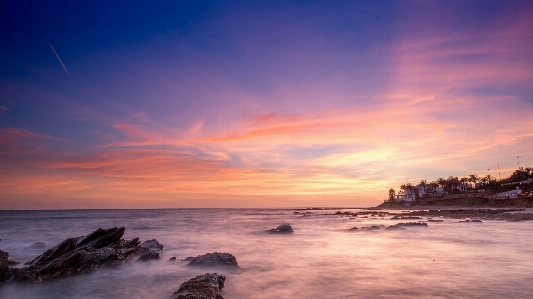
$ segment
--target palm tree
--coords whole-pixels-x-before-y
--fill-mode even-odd
[[[466,187],[465,185],[468,180],[468,178],[464,177],[460,179],[461,187],[461,191],[464,192],[466,191]]]
[[[439,178],[437,181],[437,182],[443,189],[445,188],[447,184],[447,180],[443,178]]]
[[[389,191],[389,199],[391,202],[394,201],[395,197],[395,190],[391,188]]]
[[[438,181],[433,181],[429,183],[429,185],[432,189],[433,195],[436,196],[436,188],[440,185],[436,182]]]
[[[468,180],[474,184],[473,188],[476,189],[477,189],[477,181],[479,181],[479,176],[478,178],[477,174],[474,174],[469,176],[471,178]]]
[[[486,177],[482,177],[480,180],[481,186],[482,186],[484,187],[490,179],[491,178]]]

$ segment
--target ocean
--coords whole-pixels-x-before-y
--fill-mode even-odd
[[[342,217],[338,215],[319,215],[337,211],[311,211],[313,216],[303,217],[290,209],[163,209],[158,210],[73,210],[51,211],[0,211],[0,249],[9,252],[11,259],[23,263],[34,258],[46,250],[28,248],[34,243],[43,241],[48,249],[67,238],[85,235],[99,228],[126,227],[125,238],[139,237],[142,241],[154,238],[166,246],[161,260],[142,262],[130,261],[118,267],[103,267],[87,274],[47,281],[37,284],[9,283],[0,284],[0,298],[84,299],[89,298],[158,298],[167,299],[185,281],[198,275],[215,272],[227,276],[226,284],[221,293],[226,299],[237,298],[482,298],[533,298],[533,222],[510,222],[486,219],[481,223],[460,223],[458,219],[446,219],[440,223],[428,223],[428,227],[408,227],[404,230],[393,231],[383,229],[353,232],[352,227],[389,226],[402,221],[379,217]],[[202,268],[189,267],[181,259],[213,252],[228,252],[237,257],[239,269],[230,269],[222,267]],[[264,231],[278,226],[284,223],[290,223],[295,231],[291,234],[269,234]],[[168,261],[175,256],[179,261]]]

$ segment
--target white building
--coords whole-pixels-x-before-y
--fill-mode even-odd
[[[495,194],[494,197],[500,199],[513,199],[517,197],[518,195],[522,193],[522,190],[517,187],[517,189],[515,190],[508,191]]]
[[[421,185],[417,185],[416,188],[418,188],[419,197],[424,197],[427,193],[429,197],[430,196],[442,196],[447,195],[447,193],[444,189],[440,187],[436,187],[434,188],[426,185],[425,187]]]
[[[419,197],[419,193],[418,188],[413,186],[410,186],[406,188],[404,194],[400,196],[401,195],[397,195],[395,202],[400,203],[410,203],[416,201]]]

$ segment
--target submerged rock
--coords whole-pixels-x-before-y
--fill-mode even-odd
[[[238,264],[236,260],[235,256],[229,253],[221,253],[216,252],[212,253],[208,253],[204,255],[200,255],[196,257],[189,257],[184,260],[189,261],[188,266],[225,266],[238,267]]]
[[[176,261],[176,257],[172,257],[168,260],[171,261]]]
[[[21,282],[40,282],[44,280],[73,275],[89,271],[105,265],[117,265],[121,264],[133,256],[146,254],[151,255],[160,254],[147,247],[140,246],[140,242],[138,238],[132,239],[123,239],[124,227],[119,228],[116,227],[107,229],[99,229],[85,236],[74,238],[70,238],[49,249],[30,262],[26,263],[27,267],[20,269],[14,269],[13,280]]]
[[[283,224],[277,227],[278,228],[273,228],[269,230],[267,230],[267,232],[272,233],[292,233],[293,231],[293,230],[290,224]]]
[[[45,243],[41,242],[37,242],[28,247],[30,249],[45,249],[46,247]]]
[[[390,226],[384,229],[389,230],[404,230],[406,229],[400,226],[393,225],[391,226]]]
[[[157,260],[161,259],[160,254],[159,252],[149,251],[145,251],[147,252],[142,253],[140,257],[136,260],[138,261],[142,261]]]
[[[411,220],[418,219],[422,219],[422,217],[416,216],[407,216],[397,215],[395,216],[389,219],[392,219],[390,220],[396,219]]]
[[[468,219],[464,221],[458,221],[461,223],[482,223],[482,220],[475,219],[469,220],[471,219]]]
[[[380,228],[380,226],[372,226],[368,227],[362,227],[361,230],[379,230]]]
[[[394,226],[420,226],[427,227],[428,225],[427,223],[423,222],[408,222],[404,223],[398,223]]]
[[[177,299],[224,299],[222,295],[220,295],[220,291],[224,286],[226,277],[222,275],[218,275],[217,273],[206,273],[206,274],[195,277],[181,284],[179,288],[170,298]]]

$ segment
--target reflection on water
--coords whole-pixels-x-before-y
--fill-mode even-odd
[[[350,231],[349,228],[376,225],[391,225],[401,221],[396,220],[329,216],[300,217],[287,210],[237,209],[176,209],[168,210],[13,211],[0,211],[0,249],[8,251],[11,259],[22,262],[32,259],[44,250],[28,249],[34,242],[44,242],[48,248],[69,237],[85,235],[100,227],[125,226],[127,238],[139,237],[143,240],[155,238],[166,245],[162,260],[145,263],[131,262],[115,268],[104,268],[88,274],[36,284],[0,284],[0,298],[168,298],[183,281],[207,272],[217,272],[227,276],[226,286],[221,293],[226,298],[483,298],[529,298],[533,291],[533,240],[530,233],[533,222],[485,221],[481,223],[460,223],[456,220],[446,220],[442,223],[429,223],[429,227],[410,227],[401,231],[374,230],[370,231]],[[231,253],[237,257],[240,269],[208,268],[199,269],[187,267],[182,261],[170,262],[168,258],[175,256],[179,259],[215,251]],[[290,222],[295,232],[290,235],[267,234],[263,231]]]

